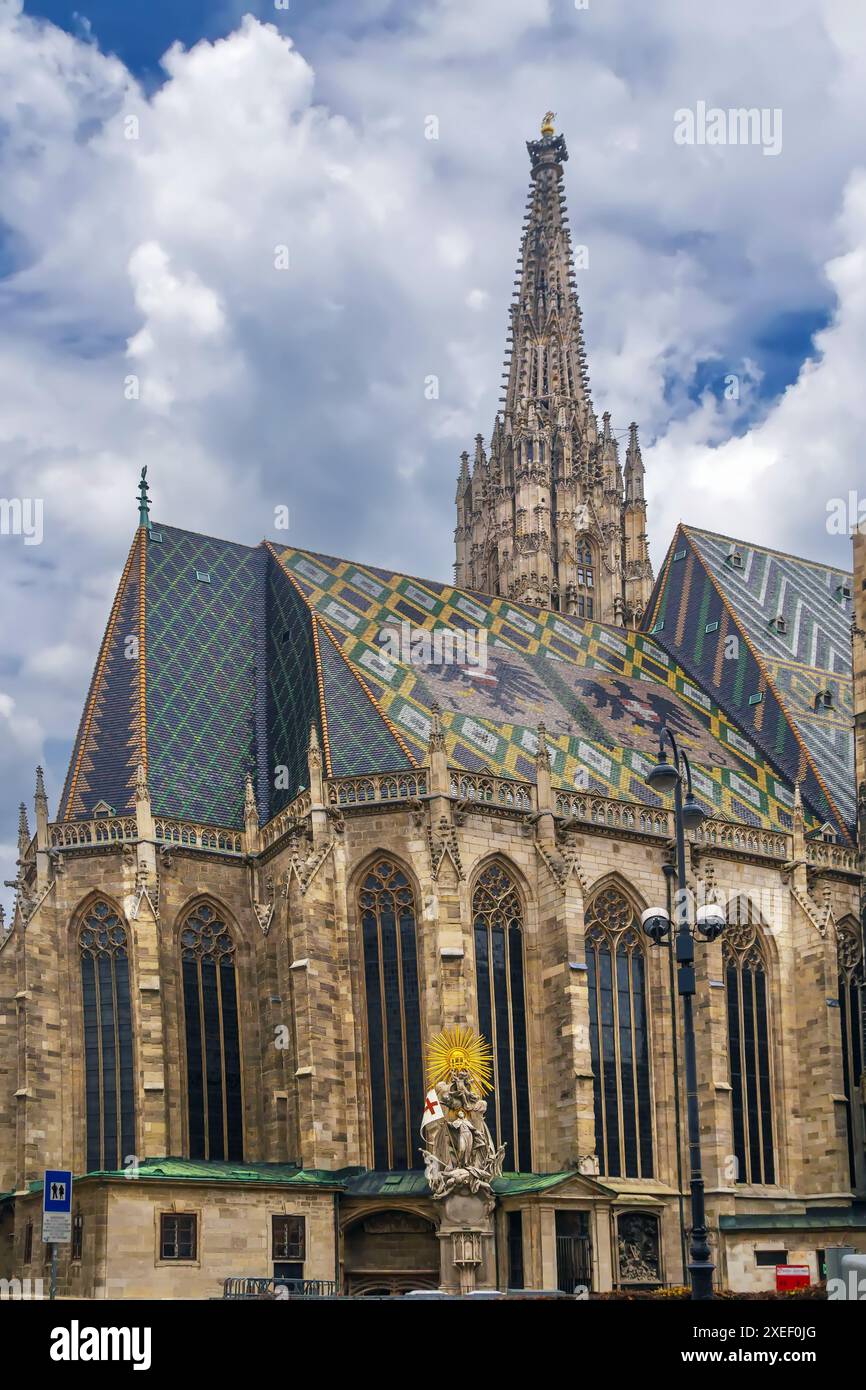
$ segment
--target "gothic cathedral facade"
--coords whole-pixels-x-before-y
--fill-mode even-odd
[[[59,1292],[90,1297],[219,1297],[227,1279],[274,1279],[303,1292],[398,1293],[439,1284],[443,1218],[420,1163],[428,1043],[443,1028],[469,1024],[491,1044],[493,1081],[486,1122],[506,1161],[493,1186],[496,1241],[483,1281],[498,1288],[620,1290],[684,1283],[688,1170],[681,1024],[670,945],[654,946],[640,927],[646,908],[671,904],[673,808],[646,783],[665,725],[688,751],[704,824],[688,834],[686,872],[693,901],[721,906],[727,930],[697,952],[697,1070],[711,1254],[719,1287],[771,1291],[779,1262],[805,1263],[817,1280],[827,1245],[865,1246],[863,884],[866,837],[866,537],[856,537],[853,574],[692,527],[678,527],[655,582],[649,565],[641,452],[632,426],[623,470],[607,416],[598,430],[592,408],[561,193],[566,146],[548,122],[530,148],[532,178],[504,412],[459,479],[456,583],[430,581],[267,541],[248,547],[154,521],[143,480],[139,518],[100,648],[55,816],[37,774],[34,829],[21,806],[14,918],[0,936],[0,1278],[45,1278],[39,1185],[44,1168],[71,1168],[75,1176],[72,1242],[59,1250]]]

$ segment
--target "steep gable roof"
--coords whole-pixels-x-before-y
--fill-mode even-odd
[[[645,621],[646,629],[711,693],[789,781],[800,781],[804,800],[822,823],[828,821],[847,839],[855,820],[850,633],[850,605],[844,593],[852,578],[843,571],[681,524],[665,559]],[[818,696],[829,690],[832,707],[826,708]]]

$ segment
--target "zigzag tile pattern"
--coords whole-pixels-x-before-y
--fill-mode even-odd
[[[278,554],[311,603],[342,642],[342,648],[418,760],[424,760],[433,704],[441,706],[450,760],[468,770],[488,769],[505,776],[532,779],[539,721],[547,725],[555,784],[660,805],[644,780],[653,759],[662,720],[678,730],[695,764],[697,792],[711,812],[750,824],[790,829],[793,790],[724,713],[650,637],[314,553],[284,548]],[[465,661],[446,660],[449,640],[462,633],[469,642]],[[487,641],[486,665],[473,660],[472,643],[480,632]],[[442,645],[438,656],[431,639],[438,632]]]
[[[680,526],[666,557],[645,622],[651,634],[721,706],[789,782],[800,781],[804,801],[821,823],[829,822],[847,838],[853,815],[853,769],[846,748],[843,711],[850,698],[850,677],[800,668],[795,680],[790,650],[785,661],[770,619],[777,616],[781,582],[768,565],[752,563],[740,593],[740,572],[725,558],[735,547],[746,569],[748,546],[715,538],[712,548],[700,543],[701,534]],[[840,707],[832,722],[814,713],[815,695],[834,681],[840,692]],[[839,653],[840,626],[837,615],[831,639],[823,642],[823,650]],[[764,603],[764,618],[759,618],[758,598]],[[800,584],[809,566],[803,561],[800,574]],[[803,709],[811,697],[812,715]]]

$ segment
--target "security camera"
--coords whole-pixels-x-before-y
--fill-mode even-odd
[[[717,904],[708,904],[697,908],[697,930],[709,943],[720,937],[726,926],[726,917],[721,907]]]
[[[669,913],[664,908],[654,907],[644,911],[641,916],[641,927],[655,945],[661,945],[670,932],[671,926]]]

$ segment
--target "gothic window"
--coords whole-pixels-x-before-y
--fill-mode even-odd
[[[86,1155],[87,1171],[118,1170],[127,1156],[135,1152],[134,1072],[127,931],[116,911],[106,901],[98,900],[89,908],[79,928],[77,940],[80,960],[84,1031]]]
[[[407,1169],[421,1166],[417,1133],[419,1108],[423,1105],[424,1087],[423,1083],[415,902],[412,888],[404,872],[392,861],[383,857],[367,872],[360,890],[360,910],[362,926],[374,1168],[379,1169]]]
[[[596,563],[591,544],[587,541],[580,541],[577,546],[576,559],[576,616],[589,619],[593,618]]]
[[[598,892],[587,907],[585,917],[586,958],[588,971],[591,1061],[593,1074],[596,1146],[601,1172],[612,1177],[651,1177],[653,1173],[652,1125],[645,959],[642,940],[631,904],[619,890],[610,886]]]
[[[473,910],[479,1031],[491,1043],[494,1059],[494,1090],[486,1117],[497,1143],[506,1145],[505,1165],[516,1171],[532,1171],[531,1134],[523,966],[523,918],[520,898],[515,881],[502,864],[492,863],[481,872],[473,896]]]
[[[864,1008],[863,964],[859,931],[855,919],[848,918],[839,923],[837,930],[837,951],[839,971],[838,995],[839,999],[843,1070],[843,1088],[846,1099],[847,1139],[850,1179],[852,1187],[857,1185],[856,1151],[862,1147],[862,1130],[863,1110],[858,1100],[863,1070],[863,1028]]]
[[[189,1157],[223,1161],[243,1159],[243,1116],[235,945],[228,927],[211,905],[201,902],[185,917],[180,936],[186,1044],[189,1145]]]
[[[736,1182],[752,1184],[775,1184],[770,1065],[769,1009],[767,972],[754,908],[749,900],[736,899],[723,939],[726,989],[730,1078],[732,1097],[733,1147],[737,1163]]]

